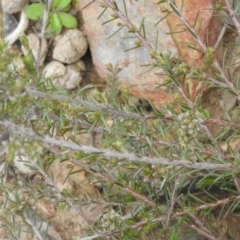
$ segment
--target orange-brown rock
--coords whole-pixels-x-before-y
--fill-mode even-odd
[[[125,66],[119,74],[118,80],[121,85],[128,88],[132,94],[141,99],[149,100],[154,103],[155,107],[158,109],[175,99],[177,92],[166,87],[156,88],[159,84],[165,83],[165,76],[161,75],[157,75],[154,73],[164,73],[163,69],[157,68],[150,71],[146,70],[152,67],[141,67],[142,65],[151,64],[152,60],[147,50],[143,47],[124,52],[126,50],[134,47],[137,39],[133,33],[129,33],[127,27],[124,27],[109,39],[111,35],[119,29],[118,22],[123,22],[119,19],[116,19],[103,25],[102,24],[111,19],[113,12],[108,8],[101,17],[97,19],[103,9],[97,6],[103,1],[96,0],[82,11],[84,26],[84,32],[87,36],[93,59],[94,64],[99,75],[106,80],[108,79],[108,72],[106,69],[106,64]],[[168,25],[165,19],[159,22],[167,14],[161,10],[157,0],[151,1],[139,0],[137,1],[125,1],[129,19],[138,30],[143,20],[145,28],[147,41],[155,48],[156,45],[156,51],[165,54],[170,52],[174,55],[179,55],[178,51],[191,66],[198,66],[202,64],[203,54],[190,48],[185,44],[181,44],[176,42],[190,42],[195,43],[189,33],[185,32],[173,35],[168,33],[172,31],[182,29],[182,26],[178,26],[180,20],[172,13],[168,19]],[[217,21],[213,20],[213,11],[209,9],[213,7],[213,2],[210,0],[199,1],[195,0],[187,0],[183,1],[179,0],[175,2],[184,2],[183,13],[192,26],[199,11],[196,27],[200,25],[200,36],[206,43],[207,35],[209,35],[209,43],[214,43],[218,37],[217,33],[220,28]],[[117,1],[118,7],[125,15],[123,1]],[[90,2],[86,0],[80,0],[81,9]],[[193,93],[197,87],[193,86]],[[148,71],[145,74],[141,75],[144,71]],[[156,44],[156,39],[158,35],[158,40]],[[174,36],[174,41],[171,37]]]

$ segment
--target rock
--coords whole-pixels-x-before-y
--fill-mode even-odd
[[[12,14],[4,13],[3,14],[3,32],[4,36],[6,36],[10,34],[13,30],[15,30],[18,24],[17,20],[15,18]]]
[[[38,54],[40,42],[39,37],[34,33],[29,33],[31,34],[27,35],[29,49],[30,49],[35,60],[36,61],[38,61]],[[42,44],[40,60],[40,65],[43,65],[45,59],[46,53],[48,48],[46,39],[45,38]],[[23,47],[25,46],[22,46],[22,51],[24,55],[25,55],[29,54],[28,50]]]
[[[81,208],[81,212],[82,216],[80,214],[76,214],[76,210],[72,208],[61,209],[56,208],[56,202],[53,208],[55,212],[52,217],[51,220],[58,228],[56,228],[61,235],[63,239],[76,239],[76,232],[79,235],[84,236],[89,228],[89,224],[84,220],[83,216],[91,223],[98,221],[100,217],[106,210],[106,203],[99,194],[96,188],[90,182],[84,170],[77,166],[72,165],[69,161],[62,161],[62,159],[55,159],[51,164],[47,170],[47,174],[53,178],[56,185],[60,191],[68,190],[68,191],[74,199],[79,199],[76,203],[77,209]],[[80,207],[79,203],[83,203],[86,202],[86,205]]]
[[[142,65],[151,63],[151,59],[147,50],[143,47],[131,51],[123,52],[125,50],[134,47],[136,39],[132,33],[128,33],[128,29],[125,27],[115,35],[109,39],[106,39],[120,27],[116,24],[122,20],[118,19],[102,26],[102,23],[112,18],[110,15],[114,13],[108,8],[99,20],[97,18],[103,9],[98,7],[97,7],[101,1],[97,0],[82,11],[82,14],[84,22],[84,32],[87,36],[93,58],[93,62],[100,77],[106,80],[108,79],[108,72],[106,69],[106,65],[110,63],[114,66],[118,65],[123,68],[119,75],[118,81],[120,82],[123,87],[127,87],[133,95],[139,98],[152,101],[154,105],[158,108],[173,100],[174,96],[166,91],[166,87],[156,89],[157,85],[164,82],[164,77],[155,74],[156,72],[163,73],[162,69],[155,69],[144,74],[139,75],[151,67],[139,67]],[[154,26],[165,14],[161,12],[157,4],[149,1],[147,5],[145,1],[142,0],[138,1],[126,1],[126,7],[128,11],[128,15],[133,23],[138,29],[143,18],[143,14],[145,15],[144,24],[148,41],[154,46],[159,33],[157,49],[164,53],[170,51],[174,54],[177,54],[177,49],[170,35],[166,34],[169,30],[168,26],[165,20],[161,21],[155,28]],[[118,7],[124,12],[123,2],[118,2]],[[86,5],[89,2],[86,0],[81,1],[82,6]],[[124,39],[125,36],[130,36],[131,38]]]
[[[152,101],[156,108],[161,109],[162,107],[176,98],[176,92],[166,87],[156,88],[159,84],[163,84],[166,78],[162,75],[157,75],[154,73],[164,73],[162,69],[157,68],[147,72],[142,75],[140,74],[151,68],[151,65],[146,68],[140,66],[152,62],[148,51],[143,47],[131,51],[123,52],[125,50],[134,47],[137,39],[133,33],[129,33],[126,27],[123,28],[108,40],[107,38],[119,29],[118,23],[122,20],[117,19],[103,25],[101,24],[114,17],[110,16],[114,13],[109,8],[103,14],[100,19],[97,19],[99,15],[104,9],[97,7],[103,1],[97,0],[82,11],[84,26],[84,32],[87,36],[93,59],[94,64],[101,78],[108,80],[108,73],[106,69],[106,64],[111,63],[114,67],[118,62],[120,67],[124,67],[120,73],[118,80],[123,87],[127,87],[133,95],[139,98]],[[156,24],[161,19],[167,14],[160,10],[161,5],[157,5],[157,1],[150,1],[147,3],[143,0],[138,1],[125,1],[130,21],[139,29],[142,21],[144,21],[146,36],[149,43],[155,48],[157,36],[158,38],[156,50],[164,54],[171,52],[173,55],[178,54],[178,48],[172,38],[169,27],[165,19]],[[184,1],[184,13],[187,11],[192,14],[192,18],[197,17],[197,12],[207,5],[210,8],[214,8],[211,0],[200,1],[192,0],[193,4],[190,4],[189,1]],[[214,11],[206,10],[201,12],[201,16],[202,26],[201,33],[206,33],[208,27]],[[122,0],[117,3],[119,9],[125,14]],[[180,22],[169,19],[168,24],[172,27]],[[184,58],[187,62],[191,56],[192,52],[188,47],[189,54]],[[90,1],[82,0],[81,7],[87,5]],[[218,37],[212,34],[213,40]],[[196,2],[200,2],[196,7]]]
[[[70,90],[77,88],[81,82],[85,70],[85,66],[83,62],[81,60],[76,63],[69,65],[65,66],[61,63],[57,61],[53,61],[48,64],[45,68],[43,72],[45,77],[51,79],[53,83],[53,84],[57,84],[60,88]]]
[[[2,0],[2,3],[3,11],[9,13],[16,13],[22,11],[28,2],[27,0]]]
[[[61,63],[57,61],[53,61],[46,65],[46,66],[43,72],[45,78],[56,79],[62,76],[66,73],[66,69],[64,65]]]
[[[85,69],[85,65],[84,64],[81,60],[76,63],[66,66],[66,73],[64,77],[60,80],[59,84],[65,88],[65,89],[70,90],[77,88],[81,82],[82,81]]]
[[[57,37],[58,41],[55,46],[53,50],[53,57],[54,59],[63,63],[69,64],[77,62],[82,56],[84,56],[87,50],[88,44],[87,46],[87,41],[84,35],[80,30],[76,29],[68,29],[61,35]]]

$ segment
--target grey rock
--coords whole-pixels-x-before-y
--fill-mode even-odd
[[[4,36],[6,36],[10,34],[13,30],[15,30],[18,24],[17,20],[15,18],[12,14],[7,13],[3,13],[3,30]]]

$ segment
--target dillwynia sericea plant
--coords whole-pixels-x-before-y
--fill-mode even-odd
[[[131,95],[129,89],[121,88],[118,83],[118,76],[122,69],[109,63],[106,67],[109,72],[109,78],[104,89],[91,85],[82,86],[71,92],[60,89],[43,76],[40,71],[39,60],[31,64],[25,62],[26,71],[8,70],[12,60],[20,54],[16,47],[8,47],[1,33],[0,70],[0,104],[1,108],[0,121],[1,140],[0,157],[1,185],[0,230],[4,229],[4,236],[13,239],[23,239],[24,234],[31,233],[39,239],[117,239],[239,239],[239,195],[240,191],[239,176],[239,106],[240,96],[237,64],[232,65],[227,62],[227,51],[222,55],[221,64],[216,58],[214,46],[209,46],[202,40],[196,27],[189,24],[183,12],[185,1],[180,7],[170,0],[158,1],[159,9],[167,15],[174,14],[184,28],[191,36],[197,47],[192,47],[202,52],[204,58],[202,67],[192,67],[179,55],[156,51],[148,40],[145,29],[144,20],[135,26],[126,7],[128,0],[118,1],[102,0],[100,6],[103,10],[100,16],[104,15],[107,9],[112,11],[111,19],[103,24],[103,29],[114,20],[118,20],[119,31],[126,27],[130,35],[136,39],[135,44],[128,54],[136,48],[142,47],[148,50],[151,61],[148,69],[163,69],[165,79],[164,86],[177,92],[175,100],[158,110],[150,101],[147,105],[137,103]],[[48,38],[50,33],[59,34],[64,26],[68,28],[76,27],[76,19],[66,12],[73,1],[42,1],[38,3],[32,3],[24,10],[30,19],[46,21],[43,25],[47,31],[42,31],[41,38]],[[223,35],[232,37],[230,41],[240,37],[239,1],[221,0],[215,2],[213,9],[225,29],[218,42],[222,41]],[[216,104],[204,99],[213,94],[220,96],[228,94],[235,100],[233,110],[225,110],[223,100],[219,99],[219,109],[223,111],[222,118],[214,117],[208,106]],[[70,231],[65,222],[60,228],[54,221],[59,221],[61,213],[71,216],[71,226],[87,225],[88,231],[81,232],[77,227]],[[183,82],[190,79],[199,80],[194,99],[190,93],[190,88]],[[44,10],[50,5],[47,22],[43,16]],[[64,175],[64,184],[60,186],[58,181],[59,175]],[[27,46],[27,41],[20,37],[21,42]],[[92,196],[98,188],[98,197]],[[95,214],[100,205],[104,207]],[[231,45],[226,44],[225,49],[229,49]],[[97,215],[94,221],[89,218]],[[57,169],[62,172],[57,176]],[[90,4],[97,4],[95,0]]]

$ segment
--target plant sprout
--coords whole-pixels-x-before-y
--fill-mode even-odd
[[[54,0],[50,8],[50,11],[48,21],[48,26],[46,30],[47,34],[51,33],[57,35],[61,33],[63,27],[69,28],[73,28],[77,27],[78,24],[76,18],[66,12],[70,9],[72,0]],[[33,20],[37,20],[42,19],[44,10],[45,9],[45,5],[41,3],[34,3],[30,5],[25,9],[25,13],[29,19]]]

